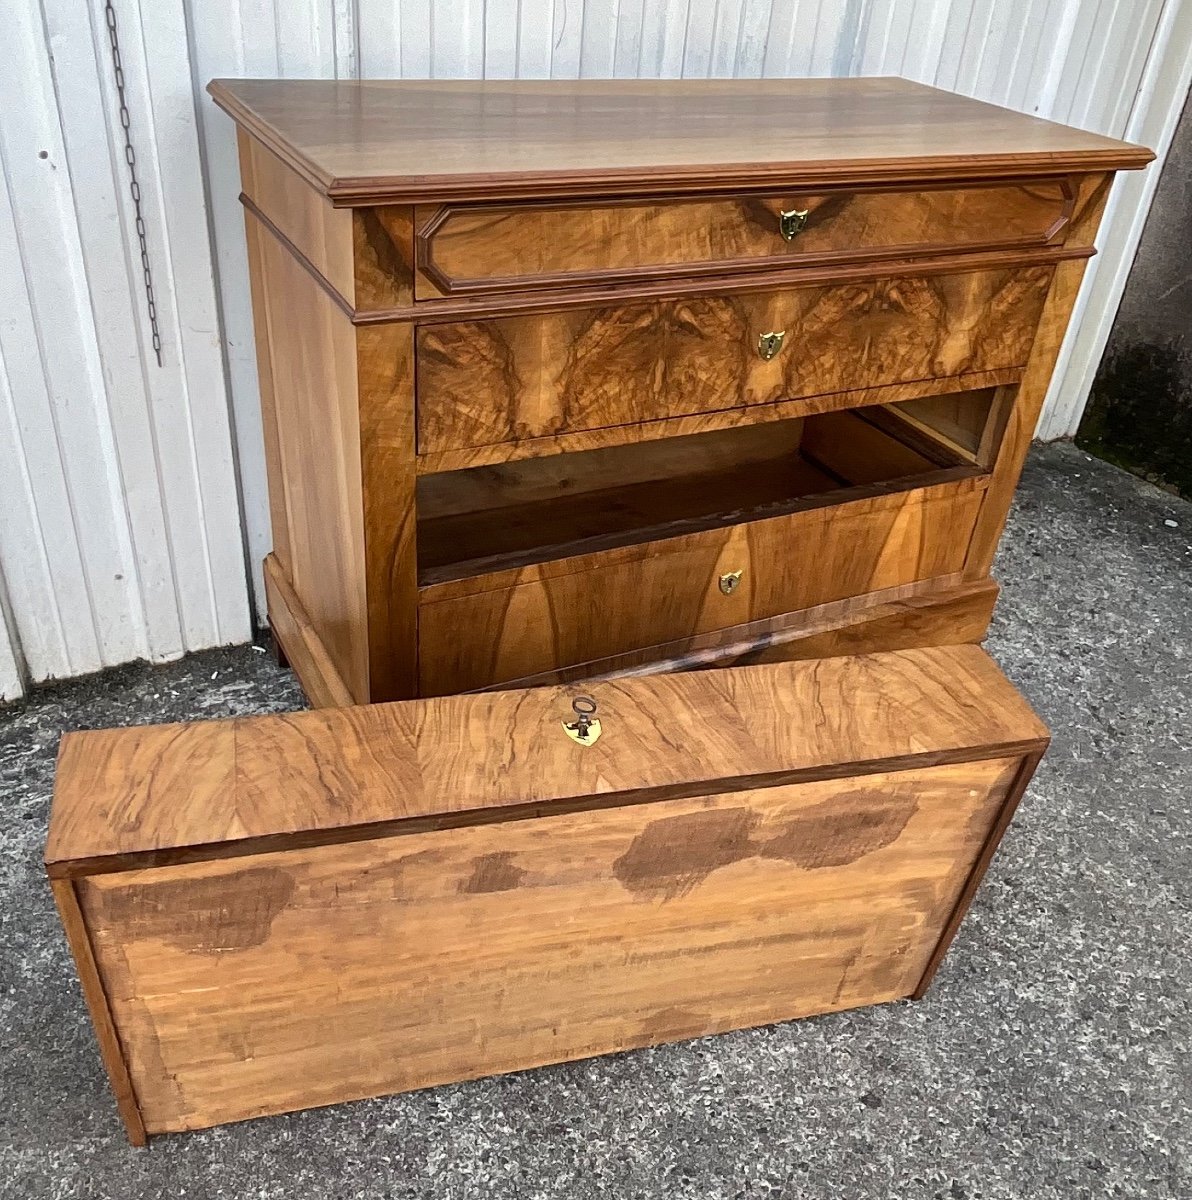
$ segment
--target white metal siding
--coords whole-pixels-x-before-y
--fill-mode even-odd
[[[7,59],[0,77],[0,279],[0,615],[7,595],[8,626],[0,620],[0,696],[13,693],[11,678],[23,660],[32,679],[76,673],[138,656],[160,659],[249,635],[244,545],[262,613],[259,564],[270,543],[234,131],[201,90],[211,76],[508,77],[902,75],[1166,150],[1189,81],[1192,6],[1170,0],[414,0],[117,0],[165,352],[159,369],[148,345],[139,257],[130,211],[101,0],[43,0],[17,7],[6,28]],[[1068,343],[1041,428],[1047,437],[1074,431],[1158,174],[1158,166],[1120,179],[1080,303],[1081,328]]]

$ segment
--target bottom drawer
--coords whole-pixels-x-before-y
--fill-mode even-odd
[[[924,993],[1046,743],[1047,730],[979,647],[961,646],[588,684],[592,724],[576,727],[573,690],[549,687],[172,726],[69,733],[63,739],[45,860],[131,1138],[460,1080]]]
[[[978,476],[640,545],[422,588],[419,612],[419,671],[422,696],[475,689],[674,640],[960,571],[983,494],[984,479]]]

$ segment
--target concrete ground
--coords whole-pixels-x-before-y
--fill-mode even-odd
[[[720,1197],[966,1200],[1192,1196],[1192,675],[1192,507],[1066,445],[1037,450],[1030,462],[998,569],[1004,590],[989,648],[1053,727],[1055,740],[928,998],[473,1083],[155,1140],[146,1152],[126,1146],[40,866],[57,738],[63,729],[277,711],[300,703],[292,680],[250,647],[202,654],[163,668],[136,666],[48,688],[0,715],[0,793],[6,818],[0,859],[0,1198],[90,1200],[458,1197],[710,1200]]]

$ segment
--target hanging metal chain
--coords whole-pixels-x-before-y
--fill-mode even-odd
[[[154,351],[158,365],[162,366],[162,349],[147,242],[146,229],[142,210],[140,185],[137,176],[136,158],[130,131],[131,124],[125,88],[125,81],[120,52],[115,11],[111,0],[105,0],[105,17],[109,36],[119,107],[120,122],[123,130],[125,159],[128,168],[130,192],[134,207],[136,232],[138,237],[148,315]]]

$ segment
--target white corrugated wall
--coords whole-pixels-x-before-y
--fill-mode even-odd
[[[1177,0],[203,0],[114,0],[163,349],[160,367],[152,350],[103,0],[26,0],[6,21],[6,52],[0,76],[0,432],[0,698],[18,695],[23,681],[80,673],[134,658],[167,659],[191,649],[246,639],[269,533],[233,128],[201,90],[211,76],[509,77],[902,75],[1166,150],[1192,72],[1192,6]],[[1158,166],[1120,179],[1082,299],[1080,328],[1069,339],[1040,430],[1049,438],[1074,432],[1158,175]]]

